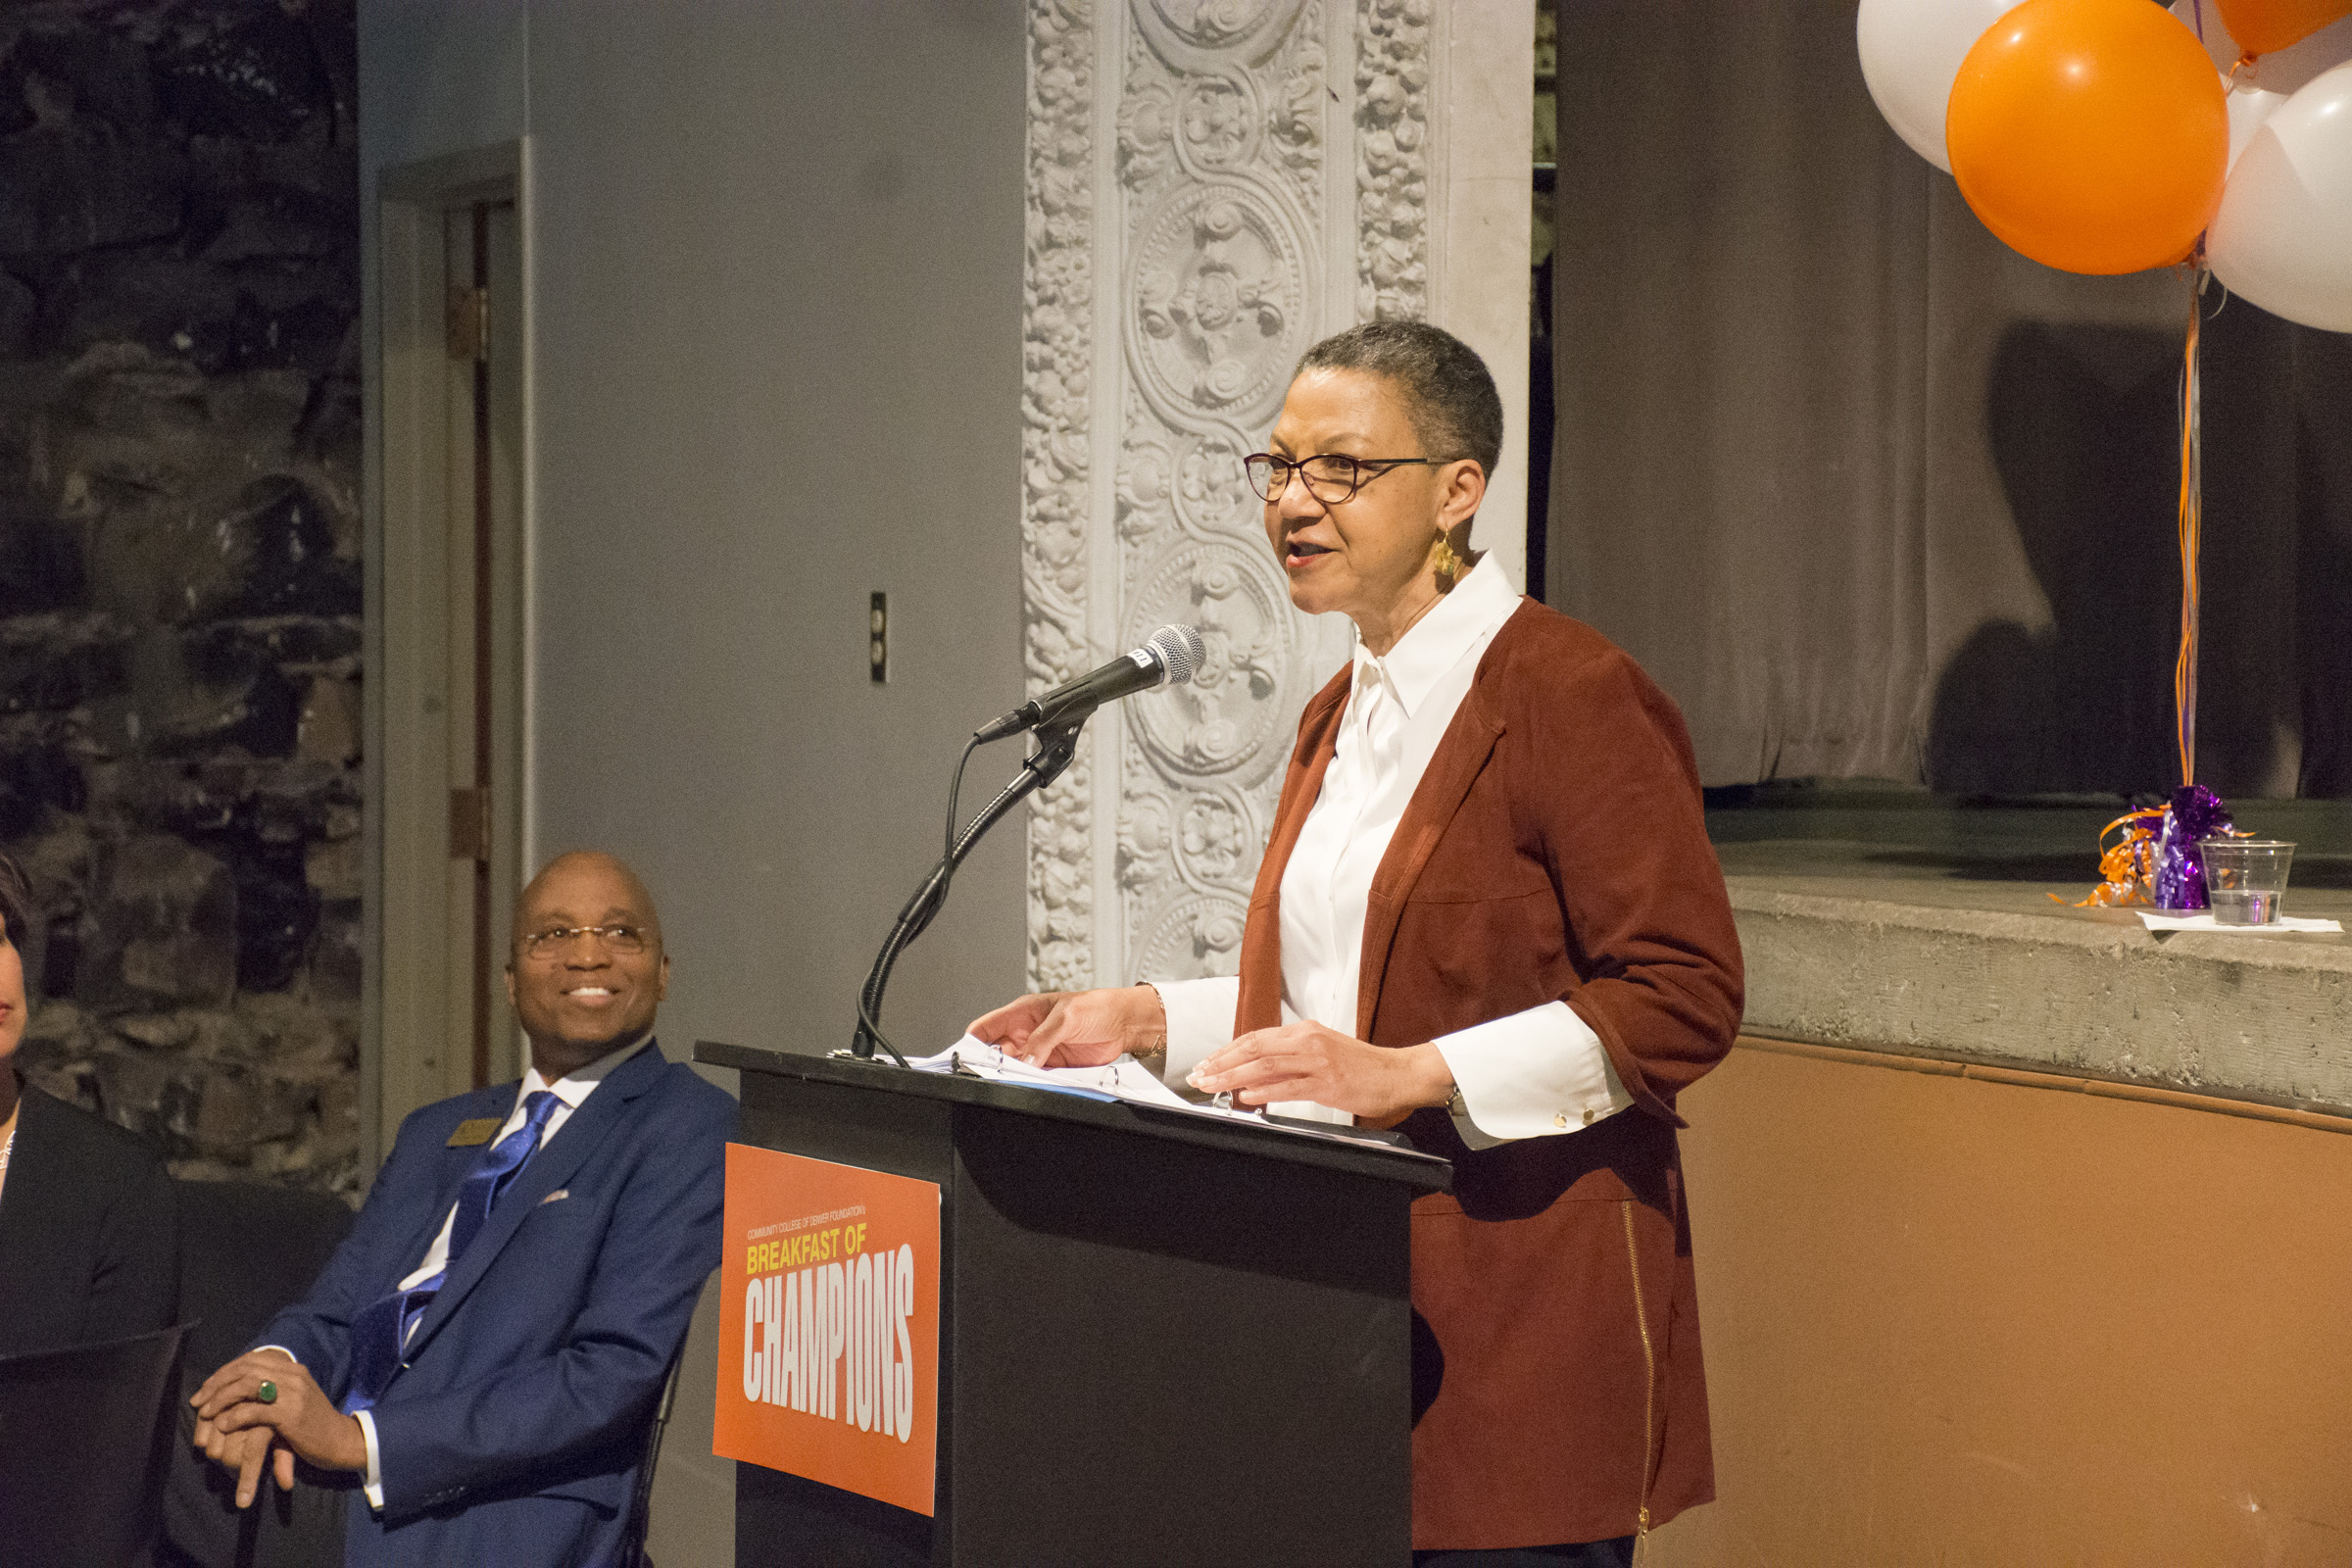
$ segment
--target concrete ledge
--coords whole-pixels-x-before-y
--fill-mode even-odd
[[[1744,1028],[1753,1034],[1863,1051],[2019,1066],[2323,1112],[2352,1113],[2352,938],[2147,932],[2128,910],[2076,910],[2051,903],[2042,888],[2012,883],[1734,874],[1727,879],[1746,959],[1748,995]],[[2341,897],[2297,900],[2297,912],[2346,917]]]
[[[2200,1094],[2100,1078],[2083,1077],[1872,1050],[1858,1050],[1741,1034],[1736,1045],[1740,1049],[1857,1065],[2059,1092],[2241,1117],[2352,1136],[2352,1113],[2280,1106],[2243,1099]]]

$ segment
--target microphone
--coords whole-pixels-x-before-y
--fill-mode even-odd
[[[1004,714],[974,733],[977,743],[991,742],[1021,732],[1071,720],[1081,721],[1098,707],[1160,685],[1190,683],[1205,656],[1201,632],[1195,626],[1166,625],[1153,632],[1146,643],[1087,675],[1073,679]]]

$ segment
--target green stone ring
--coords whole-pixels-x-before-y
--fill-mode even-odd
[[[267,1404],[275,1402],[278,1396],[278,1389],[273,1381],[265,1380],[260,1384],[257,1395],[259,1401]]]

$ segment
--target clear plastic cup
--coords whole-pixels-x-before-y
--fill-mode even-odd
[[[2278,920],[2288,878],[2294,842],[2245,838],[2209,838],[2198,841],[2209,904],[2217,926],[2265,926]]]

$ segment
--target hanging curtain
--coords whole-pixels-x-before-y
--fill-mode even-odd
[[[2178,374],[2188,284],[2173,271],[2096,278],[2058,273],[2013,254],[1982,228],[1951,184],[1887,130],[1860,79],[1850,3],[1614,2],[1561,5],[1554,320],[1556,410],[1546,597],[1626,646],[1683,706],[1708,785],[1817,776],[1892,778],[1962,793],[2139,792],[2171,784]],[[2295,328],[2234,301],[2206,326],[2206,547],[2199,770],[2224,794],[2352,794],[2352,339]]]

